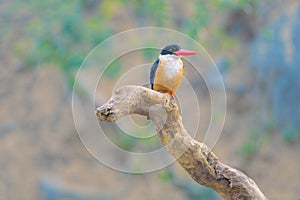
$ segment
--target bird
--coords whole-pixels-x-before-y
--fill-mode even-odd
[[[158,58],[153,64],[150,70],[150,81],[151,89],[163,93],[168,93],[173,98],[179,86],[183,76],[184,70],[182,59],[181,61],[182,56],[187,56],[196,54],[198,52],[182,49],[178,44],[171,44],[166,46],[162,49]]]

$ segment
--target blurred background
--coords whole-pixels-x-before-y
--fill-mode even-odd
[[[154,199],[176,199],[180,200],[207,199],[221,199],[214,191],[194,183],[176,163],[164,169],[149,174],[126,174],[118,172],[102,165],[89,154],[80,141],[74,125],[71,104],[72,88],[76,71],[90,51],[98,44],[113,34],[133,28],[148,26],[155,26],[173,29],[188,35],[204,46],[215,61],[224,79],[227,97],[227,114],[222,134],[213,150],[217,156],[226,163],[243,171],[255,181],[269,199],[297,199],[300,195],[300,91],[300,9],[300,2],[296,0],[213,0],[171,1],[155,0],[151,1],[141,0],[122,1],[118,0],[62,0],[35,1],[1,0],[0,11],[0,87],[0,100],[1,104],[0,117],[0,199],[97,199],[101,200]],[[115,130],[110,136],[111,140],[121,148],[129,151],[139,149],[150,149],[160,145],[160,141],[155,137],[148,140],[138,141]],[[111,64],[104,74],[103,84],[109,86],[101,89],[98,94],[99,102],[104,103],[110,95],[117,78],[124,73],[123,67],[128,60],[121,59]],[[191,83],[200,88],[201,100],[201,120],[210,120],[210,100],[207,90],[211,86],[191,76],[192,72],[187,72],[187,77]],[[155,60],[159,51],[146,50],[133,55],[135,59],[148,63]],[[81,86],[74,92],[82,98],[89,95],[85,88],[94,73],[87,74],[80,82]],[[193,119],[185,119],[186,123]]]

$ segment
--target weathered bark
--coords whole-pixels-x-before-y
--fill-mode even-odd
[[[260,190],[253,180],[240,171],[222,163],[206,145],[195,140],[188,134],[183,125],[176,101],[166,94],[159,93],[144,87],[138,86],[125,86],[115,91],[115,92],[109,101],[100,107],[96,109],[96,114],[99,120],[111,122],[116,120],[124,116],[132,114],[138,114],[146,116],[154,122],[156,126],[158,136],[167,149],[177,160],[193,179],[200,184],[211,188],[221,195],[225,199],[256,199],[258,200],[267,199]]]

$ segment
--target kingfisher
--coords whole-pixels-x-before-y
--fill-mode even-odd
[[[195,51],[186,50],[182,49],[179,45],[175,44],[170,44],[172,45],[168,45],[161,50],[159,57],[153,64],[150,70],[150,79],[151,89],[163,93],[167,93],[173,97],[177,90],[179,86],[183,76],[184,70],[182,59],[181,61],[182,56],[187,56],[196,54]]]

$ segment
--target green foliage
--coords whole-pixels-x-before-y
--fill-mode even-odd
[[[265,145],[267,145],[269,141],[274,128],[274,121],[270,120],[270,121],[265,123],[260,132],[256,130],[251,130],[248,140],[244,143],[240,149],[240,155],[246,158],[250,158],[254,156],[257,152],[258,154],[259,149]]]
[[[116,131],[111,132],[107,134],[107,136],[112,142],[116,144],[116,146],[120,147],[120,148],[128,151],[132,149],[135,145],[137,141],[136,139],[131,136],[124,133],[116,130]]]
[[[258,152],[259,144],[259,134],[256,132],[252,131],[248,139],[243,145],[240,149],[240,153],[242,157],[248,158],[253,156]]]
[[[60,68],[65,76],[70,85],[73,85],[74,79],[74,71],[80,66],[88,52],[97,44],[106,38],[111,34],[110,28],[106,25],[105,20],[101,19],[101,14],[85,16],[85,12],[87,12],[86,4],[88,2],[84,0],[68,0],[62,1],[58,0],[48,1],[35,1],[31,0],[21,7],[31,13],[35,13],[38,16],[33,18],[27,23],[25,31],[27,35],[26,40],[16,44],[14,48],[15,52],[20,56],[24,58],[24,65],[32,67],[47,63],[52,63]],[[30,46],[30,48],[24,48],[24,42],[26,46]]]
[[[212,1],[214,6],[216,6],[220,8],[228,8],[238,10],[238,9],[242,9],[244,10],[249,8],[249,6],[253,6],[257,4],[257,0],[215,0],[213,1]]]
[[[153,62],[153,61],[158,58],[156,58],[159,52],[159,50],[150,48],[143,48],[145,49],[141,49],[142,54],[148,62]]]
[[[210,21],[210,16],[206,1],[202,0],[198,0],[194,2],[195,10],[194,16],[190,17],[192,18],[185,19],[182,25],[181,30],[182,28],[184,32],[194,39],[198,39],[199,31],[202,31],[203,28],[207,26]]]
[[[292,142],[299,141],[300,139],[300,130],[297,129],[291,126],[288,126],[284,128],[282,132],[283,139],[287,142]]]
[[[180,30],[195,39],[199,39],[199,35],[210,23],[211,17],[210,10],[213,5],[220,9],[242,9],[256,4],[256,0],[213,0],[211,1],[199,0],[190,1],[192,17],[177,17],[178,14],[168,2],[161,0],[152,0],[154,1],[140,0],[125,1],[117,0],[112,1],[110,0],[94,1],[88,0],[66,0],[62,1],[58,0],[46,1],[29,0],[27,1],[15,1],[13,8],[10,12],[17,13],[27,13],[28,17],[25,27],[25,32],[24,37],[15,43],[13,47],[16,54],[23,58],[24,65],[32,67],[37,66],[41,66],[45,63],[59,67],[65,76],[67,81],[72,85],[74,81],[74,73],[90,50],[113,33],[114,25],[112,18],[121,10],[130,15],[135,22],[140,26],[154,26],[169,27]],[[218,47],[233,45],[233,41],[229,40],[222,31],[216,29],[211,45]],[[106,75],[110,78],[114,78],[118,75],[121,63],[113,63]],[[156,54],[156,50],[147,49],[143,54],[146,59],[153,59]],[[178,20],[182,21],[179,24]]]
[[[122,131],[117,128],[112,127],[112,131],[105,131],[108,132],[106,136],[117,146],[120,148],[128,151],[131,150],[138,145],[139,149],[143,152],[147,152],[161,148],[161,144],[156,136],[148,137],[146,137],[153,133],[151,129],[151,134],[149,129],[144,129],[142,132],[140,129],[136,130],[134,130],[129,134],[133,134],[129,135]],[[141,137],[142,138],[137,138],[133,136],[132,135],[137,135]]]
[[[173,175],[170,170],[164,169],[160,171],[159,170],[158,176],[161,180],[166,181],[168,181],[172,179]]]
[[[274,33],[270,30],[266,28],[266,30],[265,28],[262,32],[264,39],[269,40],[273,40],[274,38]]]
[[[120,63],[119,59],[117,59],[111,63],[105,70],[103,74],[106,77],[112,79],[116,78],[120,73],[122,69],[121,63]]]
[[[165,26],[167,21],[170,19],[169,12],[167,8],[166,2],[162,0],[156,0],[152,1],[146,0],[131,0],[133,1],[128,1],[128,3],[129,9],[133,9],[135,17],[135,18],[138,22],[140,26],[146,26],[152,23],[154,23],[156,27],[157,26]]]
[[[156,149],[158,148],[160,144],[157,137],[151,137],[142,139],[141,138],[141,142],[146,145],[149,149]],[[146,134],[149,135],[149,133]]]

